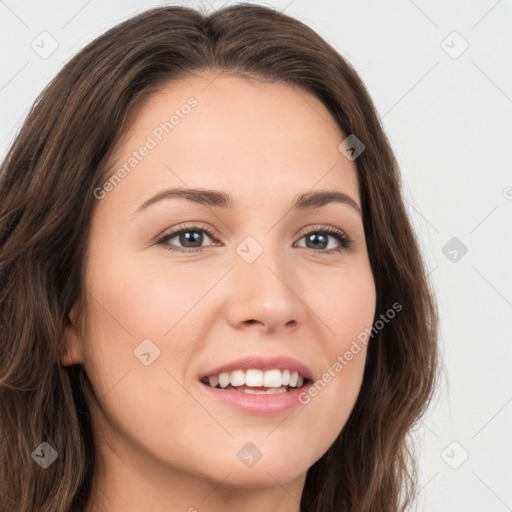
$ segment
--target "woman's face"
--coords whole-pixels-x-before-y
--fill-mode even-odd
[[[123,467],[122,471],[140,472],[140,479],[167,472],[223,483],[223,487],[266,487],[296,483],[302,485],[308,468],[326,452],[346,423],[360,390],[366,354],[365,345],[349,360],[345,356],[359,333],[372,326],[377,298],[365,242],[356,168],[337,147],[346,138],[321,102],[313,96],[282,83],[260,83],[224,74],[190,78],[161,90],[141,106],[122,142],[102,190],[96,190],[97,203],[92,222],[85,283],[89,304],[87,337],[83,340],[71,326],[66,329],[68,351],[63,364],[82,363],[97,395],[90,405],[99,450],[107,465]],[[305,388],[291,391],[286,369],[308,378]],[[338,193],[349,200],[313,200],[310,195],[321,192]],[[205,376],[222,382],[228,389],[206,385]],[[306,391],[318,380],[316,396]],[[330,228],[343,234],[325,233]]]

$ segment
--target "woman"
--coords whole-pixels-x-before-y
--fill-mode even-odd
[[[437,314],[416,240],[401,197],[397,165],[368,93],[352,67],[327,43],[301,22],[268,7],[240,4],[206,15],[181,7],[163,7],[144,12],[104,33],[75,56],[40,95],[3,163],[0,176],[1,461],[0,492],[4,511],[244,510],[249,511],[403,511],[414,499],[415,465],[406,437],[431,400],[437,373]]]

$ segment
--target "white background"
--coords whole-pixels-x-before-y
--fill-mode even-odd
[[[266,2],[312,27],[353,64],[368,87],[401,165],[405,198],[423,250],[440,309],[444,376],[436,401],[417,431],[420,454],[420,499],[415,509],[427,512],[500,512],[512,509],[512,335],[512,120],[512,0],[452,1],[403,0],[390,2],[364,1],[286,0]],[[0,154],[2,158],[37,95],[69,58],[106,29],[146,8],[165,4],[152,1],[79,0],[47,2],[0,0]],[[46,31],[59,43],[56,51],[43,60],[30,44],[42,46],[40,33]],[[451,246],[444,247],[454,236],[468,248],[466,254]],[[220,0],[201,3],[207,11],[226,5]],[[201,2],[187,2],[195,7]]]

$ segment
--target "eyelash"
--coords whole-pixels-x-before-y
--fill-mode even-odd
[[[344,232],[336,228],[329,226],[319,228],[315,228],[303,234],[299,239],[299,240],[313,233],[327,234],[332,236],[338,240],[340,244],[340,247],[333,249],[325,249],[317,250],[306,247],[300,247],[315,252],[327,255],[338,254],[350,250],[353,244],[352,240],[348,238]],[[167,245],[168,241],[178,235],[188,232],[199,232],[203,231],[211,238],[215,241],[215,234],[205,226],[189,225],[183,225],[175,230],[166,234],[157,241],[157,244],[163,246]],[[171,251],[183,253],[201,253],[205,247],[199,248],[179,248],[168,245],[165,249]]]

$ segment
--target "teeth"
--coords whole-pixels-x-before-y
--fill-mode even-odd
[[[281,386],[282,384],[281,374],[280,370],[275,369],[277,370],[269,370],[265,371],[263,378],[263,386],[268,387],[272,387],[276,388]]]
[[[255,369],[250,369],[245,372],[245,382],[247,386],[254,387],[259,387],[263,386],[263,373],[261,370]]]
[[[230,382],[233,387],[241,386],[245,384],[245,375],[243,371],[241,370],[236,370],[231,372],[231,380]]]
[[[278,369],[274,369],[263,371],[259,369],[250,369],[244,370],[238,369],[230,372],[223,372],[217,375],[210,376],[206,379],[211,387],[215,387],[219,386],[224,389],[230,386],[235,388],[245,386],[242,391],[252,394],[261,394],[265,393],[269,394],[286,392],[286,387],[299,388],[304,384],[304,377],[297,372],[289,369],[282,370]],[[248,387],[260,388],[264,387],[270,389],[264,390],[257,390],[245,389]]]
[[[230,383],[230,374],[226,373],[220,373],[218,377],[219,379],[219,384],[221,387],[222,388],[226,388]]]
[[[241,391],[248,394],[277,394],[284,393],[288,390],[284,387],[280,387],[282,388],[270,388],[266,390],[255,390],[248,388],[241,390],[239,391]]]

